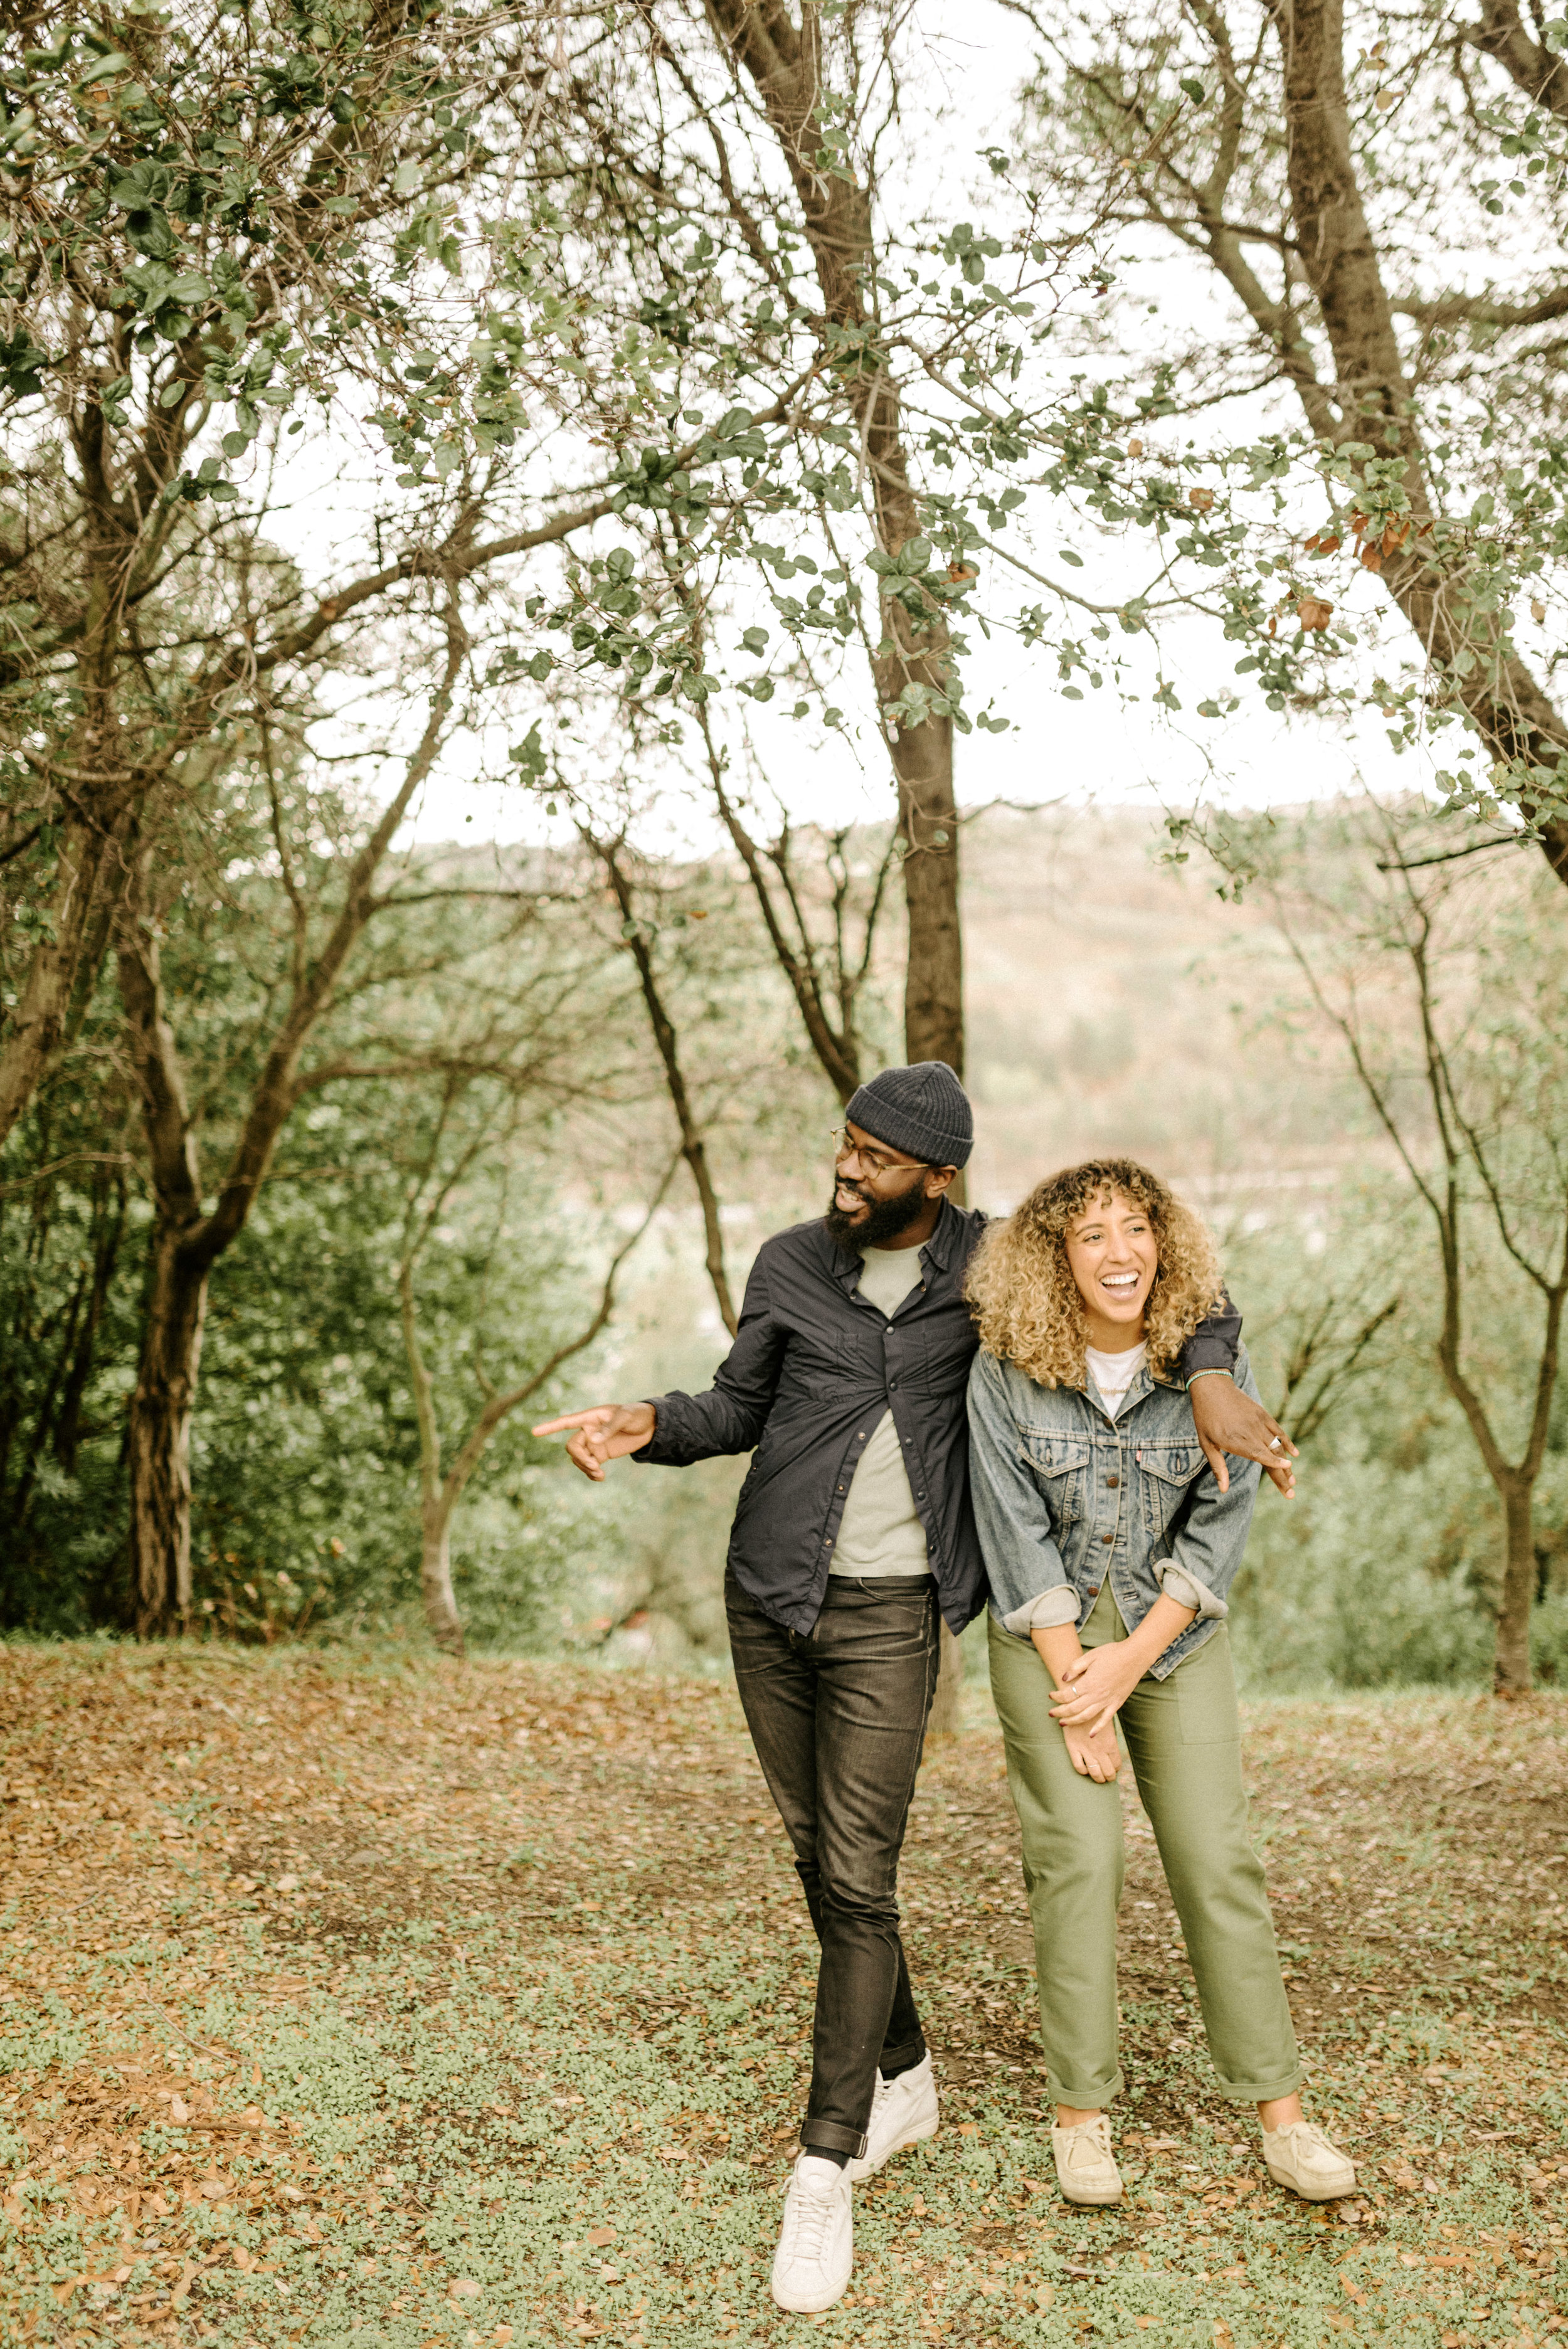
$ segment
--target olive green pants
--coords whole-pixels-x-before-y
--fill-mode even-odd
[[[1260,1863],[1250,1842],[1241,1766],[1239,1714],[1225,1625],[1162,1682],[1146,1675],[1130,1694],[1118,1718],[1185,1938],[1221,2090],[1236,2100],[1263,2101],[1293,2094],[1303,2081]],[[1021,1827],[1024,1879],[1030,1907],[1049,2092],[1055,2103],[1086,2110],[1102,2107],[1124,2085],[1117,2054],[1116,1918],[1125,1873],[1120,1790],[1078,1775],[1050,1711],[1051,1678],[1033,1642],[1014,1638],[989,1618],[990,1678],[1005,1741],[1009,1785]],[[1107,1580],[1080,1637],[1085,1649],[1127,1636]]]

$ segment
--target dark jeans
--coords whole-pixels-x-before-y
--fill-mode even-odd
[[[810,2097],[800,2143],[858,2157],[864,2149],[878,2067],[906,2068],[926,2052],[899,1931],[896,1870],[939,1666],[939,1619],[931,1577],[830,1578],[823,1609],[810,1635],[789,1631],[763,1614],[730,1575],[726,1579],[727,1613],[738,1690],[764,1775],[789,1836],[820,1950]]]

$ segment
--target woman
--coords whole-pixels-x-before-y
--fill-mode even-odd
[[[1300,2066],[1260,1866],[1248,1837],[1225,1599],[1243,1556],[1260,1471],[1233,1461],[1225,1494],[1205,1464],[1178,1365],[1183,1342],[1222,1293],[1219,1268],[1205,1228],[1150,1172],[1128,1161],[1107,1159],[1054,1174],[981,1244],[968,1279],[982,1345],[970,1375],[971,1465],[975,1510],[990,1585],[990,1670],[1024,1847],[1060,2189],[1072,2203],[1109,2205],[1122,2194],[1105,2106],[1123,2085],[1117,2054],[1116,1913],[1124,1876],[1116,1726],[1118,1716],[1186,1939],[1210,2047],[1225,2095],[1257,2105],[1269,2174],[1306,2199],[1324,2201],[1355,2189],[1353,2165],[1302,2115]],[[1256,1397],[1243,1351],[1234,1376]]]

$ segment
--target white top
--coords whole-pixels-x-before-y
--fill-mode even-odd
[[[890,1408],[882,1413],[859,1453],[830,1566],[830,1573],[864,1578],[929,1572],[927,1537],[915,1506],[895,1421]],[[918,1247],[901,1250],[864,1249],[859,1292],[890,1319],[923,1278]]]
[[[1122,1352],[1108,1353],[1090,1347],[1085,1350],[1089,1375],[1112,1420],[1116,1418],[1147,1359],[1147,1344],[1146,1340]]]

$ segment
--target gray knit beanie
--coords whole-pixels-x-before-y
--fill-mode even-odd
[[[965,1166],[972,1152],[974,1136],[972,1106],[957,1077],[944,1061],[934,1061],[883,1071],[856,1090],[846,1108],[846,1118],[877,1140],[934,1165]]]

